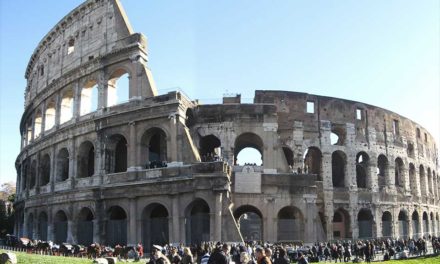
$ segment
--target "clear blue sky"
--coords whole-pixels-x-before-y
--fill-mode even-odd
[[[180,87],[193,99],[201,99],[206,103],[220,102],[223,93],[241,93],[245,101],[250,101],[256,89],[271,89],[295,91],[345,98],[375,105],[391,110],[410,118],[429,130],[439,143],[440,97],[440,5],[438,0],[407,1],[403,0],[298,1],[290,0],[268,1],[252,0],[198,1],[155,1],[121,0],[135,31],[144,33],[149,38],[150,66],[159,90],[163,92]],[[40,40],[63,16],[80,4],[79,0],[52,0],[38,1],[20,0],[8,1],[2,0],[0,7],[0,182],[15,180],[14,162],[20,148],[19,123],[23,110],[23,97],[25,86],[24,72],[31,54]]]

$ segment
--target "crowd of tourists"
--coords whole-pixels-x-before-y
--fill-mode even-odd
[[[167,245],[162,246],[156,245],[152,248],[150,259],[147,263],[152,264],[267,264],[282,264],[297,263],[301,264],[313,262],[357,262],[386,261],[392,259],[401,259],[420,256],[428,254],[428,248],[431,245],[432,249],[429,254],[440,254],[440,238],[436,237],[426,237],[428,238],[410,239],[378,239],[351,241],[338,241],[323,243],[316,243],[308,246],[300,243],[291,244],[287,243],[277,243],[273,244],[252,242],[244,243],[234,243],[208,242],[195,246],[190,247]]]

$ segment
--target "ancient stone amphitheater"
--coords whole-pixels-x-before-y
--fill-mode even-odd
[[[143,242],[148,249],[153,243],[196,242],[212,240],[234,241],[249,240],[310,242],[346,238],[395,237],[418,237],[429,234],[438,234],[440,227],[438,156],[434,138],[420,125],[396,113],[360,102],[287,91],[255,91],[253,104],[242,104],[240,96],[225,96],[222,104],[203,104],[178,91],[158,95],[148,65],[147,40],[142,34],[134,33],[118,0],[89,0],[77,7],[56,24],[40,42],[32,55],[26,70],[25,110],[21,120],[21,151],[16,161],[17,174],[16,231],[18,235],[36,239],[85,244],[95,241],[111,245]],[[261,155],[262,164],[237,164],[237,155],[246,148],[256,149]]]

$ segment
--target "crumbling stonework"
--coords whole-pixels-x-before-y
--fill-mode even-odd
[[[440,233],[439,187],[437,147],[432,136],[418,124],[393,112],[363,103],[302,93],[279,91],[255,91],[254,104],[241,104],[240,96],[224,98],[223,104],[202,105],[179,92],[158,95],[149,69],[146,37],[133,32],[118,0],[89,0],[70,12],[44,37],[33,54],[26,71],[25,110],[21,120],[22,150],[17,158],[16,233],[22,236],[54,241],[86,244],[90,242],[135,244],[141,241],[148,247],[155,243],[183,242],[190,243],[211,240],[237,241],[243,238],[269,241],[300,240],[308,242],[345,238],[396,236],[417,236]],[[257,149],[262,155],[263,164],[239,166],[236,162],[238,153],[248,146]],[[129,75],[128,100],[119,104],[115,98],[119,78],[125,74]],[[91,101],[93,93],[97,94],[96,101]]]

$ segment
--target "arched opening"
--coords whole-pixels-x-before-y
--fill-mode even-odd
[[[60,122],[61,124],[66,122],[72,119],[73,115],[73,91],[70,89],[64,93],[62,98],[61,101],[60,118]]]
[[[32,213],[30,214],[29,215],[27,221],[27,238],[32,239],[34,238],[34,217]]]
[[[346,156],[344,152],[340,151],[336,151],[332,153],[332,179],[333,187],[345,187],[345,182],[346,162]]]
[[[278,242],[289,241],[304,241],[304,220],[301,211],[297,208],[292,206],[288,206],[281,209],[278,214]]]
[[[356,157],[356,175],[357,187],[360,188],[367,188],[367,180],[369,176],[369,156],[364,152],[359,152]]]
[[[57,162],[56,166],[57,170],[56,178],[57,182],[59,182],[67,180],[69,176],[69,154],[67,149],[66,148],[62,148],[58,153],[57,158]]]
[[[42,116],[41,111],[38,111],[35,116],[34,125],[34,137],[35,139],[39,137],[41,135],[42,129]]]
[[[417,238],[421,237],[422,234],[421,234],[419,226],[419,215],[417,211],[414,211],[412,215],[412,225],[413,237]]]
[[[407,155],[410,157],[414,158],[415,155],[414,150],[414,144],[409,142],[408,141],[407,148]]]
[[[427,188],[425,172],[423,165],[420,165],[419,169],[420,181],[420,185],[421,193],[422,197],[426,197],[427,193]]]
[[[114,173],[123,172],[127,171],[127,142],[124,136],[118,134],[110,137],[107,145],[106,154],[106,169],[107,173]]]
[[[27,145],[31,142],[33,138],[32,125],[32,120],[29,120],[26,127],[27,127],[26,134],[26,145]]]
[[[425,212],[423,212],[423,217],[422,215],[423,223],[423,230],[424,236],[428,237],[428,236],[430,233],[429,227],[428,214]]]
[[[358,214],[358,220],[359,234],[359,238],[364,239],[369,239],[373,237],[373,217],[371,211],[368,209],[361,209]]]
[[[167,156],[167,138],[166,134],[162,129],[158,128],[152,128],[147,130],[142,137],[141,141],[142,155],[143,160],[145,160],[146,164],[146,168],[158,168],[166,166]]]
[[[80,108],[80,115],[85,115],[92,112],[97,110],[98,102],[98,86],[96,82],[97,81],[90,81],[86,83],[86,85],[81,89]]]
[[[414,195],[417,195],[417,183],[418,179],[417,179],[415,171],[415,167],[413,163],[410,163],[409,166],[409,177],[411,193]]]
[[[82,208],[78,216],[77,231],[77,236],[78,244],[83,245],[89,245],[93,243],[93,232],[94,234],[93,226],[94,216],[92,212],[89,208],[85,207],[83,208]]]
[[[117,206],[111,206],[107,211],[107,216],[108,218],[106,231],[107,237],[106,241],[108,245],[113,247],[116,245],[126,245],[127,241],[127,216],[125,212],[121,207]]]
[[[74,52],[75,46],[75,42],[74,38],[71,38],[68,43],[68,47],[67,52],[68,55]]]
[[[401,210],[399,213],[398,218],[399,234],[400,238],[407,238],[408,236],[409,230],[408,221],[408,217],[405,211]]]
[[[56,244],[60,244],[66,242],[67,238],[68,224],[67,215],[61,210],[56,213],[54,220],[54,241]]]
[[[25,191],[27,189],[28,179],[30,176],[30,167],[29,160],[27,159],[23,161],[22,168],[22,178],[21,187],[22,191]]]
[[[36,160],[33,160],[31,164],[30,173],[30,189],[34,188],[36,184],[37,171],[37,167]]]
[[[86,141],[82,143],[81,144],[78,151],[78,157],[77,174],[78,178],[83,178],[93,176],[94,174],[95,153],[93,144],[89,141]]]
[[[40,169],[41,167],[40,178],[40,186],[42,186],[47,185],[50,181],[50,172],[51,168],[50,163],[50,158],[49,154],[45,154],[41,160],[41,164]]]
[[[294,154],[290,147],[285,146],[283,147],[282,147],[284,155],[285,158],[288,166],[289,166],[290,170],[289,172],[291,172],[292,169],[294,164]]]
[[[195,125],[196,121],[196,120],[194,116],[193,110],[190,108],[188,108],[186,112],[186,116],[185,125],[189,128],[193,127]]]
[[[336,145],[343,146],[345,143],[346,136],[346,132],[345,125],[336,124],[332,124],[330,137],[331,145]]]
[[[167,209],[162,205],[157,203],[153,203],[148,206],[144,209],[143,216],[143,243],[146,249],[151,249],[153,245],[164,245],[169,243],[169,214]]]
[[[55,107],[55,103],[56,102],[52,101],[47,104],[45,115],[45,131],[49,130],[55,126],[55,118],[56,112]]]
[[[259,209],[251,205],[244,205],[237,208],[234,212],[234,217],[237,221],[240,232],[242,236],[245,241],[263,241],[263,226],[262,215]]]
[[[221,143],[220,141],[216,136],[212,135],[208,135],[203,137],[200,139],[200,149],[199,151],[201,156],[202,162],[210,162],[220,160],[221,154]]]
[[[129,92],[130,76],[126,71],[122,69],[118,69],[113,73],[109,79],[108,83],[107,92],[107,106],[109,107],[129,101]]]
[[[381,189],[386,186],[386,179],[388,175],[388,160],[386,156],[382,154],[381,153],[377,159],[377,177],[379,188],[381,188]]]
[[[259,136],[253,133],[244,133],[236,138],[234,148],[234,164],[242,166],[248,164],[260,166],[264,165],[263,164],[263,152],[264,146],[263,142]]]
[[[340,239],[351,238],[352,234],[351,233],[350,221],[350,217],[349,213],[345,210],[341,208],[334,212],[333,221],[332,219],[333,227],[333,239]]]
[[[316,174],[319,181],[322,181],[322,154],[319,148],[313,147],[309,147],[306,151],[304,155],[304,172],[311,174]]]
[[[38,239],[43,241],[47,241],[47,237],[48,219],[47,215],[45,212],[41,212],[38,218]]]
[[[390,212],[386,211],[385,211],[382,216],[382,236],[385,237],[392,237],[392,216]]]
[[[186,244],[198,244],[203,241],[210,241],[210,209],[207,203],[202,199],[196,199],[187,207],[185,211],[186,223]]]
[[[404,164],[401,158],[396,158],[395,161],[395,186],[400,187],[404,187]]]

